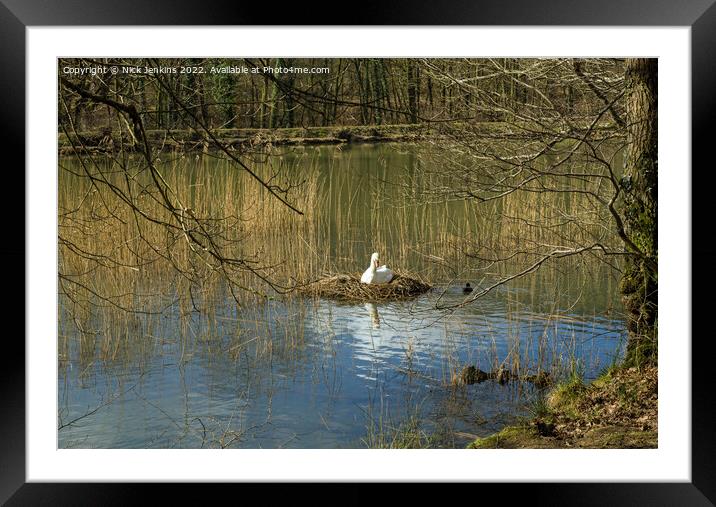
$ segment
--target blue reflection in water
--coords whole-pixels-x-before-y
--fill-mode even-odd
[[[485,436],[527,414],[538,392],[530,383],[511,382],[502,386],[493,381],[461,387],[451,386],[452,377],[469,363],[489,372],[501,363],[524,374],[572,368],[589,380],[618,357],[624,335],[624,321],[602,315],[566,314],[552,317],[524,306],[518,311],[505,311],[510,291],[499,291],[448,315],[433,310],[434,297],[428,296],[409,302],[342,304],[327,301],[284,304],[276,302],[241,312],[227,303],[212,320],[194,314],[182,328],[176,307],[164,317],[151,336],[138,336],[130,357],[111,361],[83,360],[82,339],[70,339],[66,356],[60,361],[59,392],[59,425],[67,425],[58,432],[60,447],[146,448],[161,447],[338,448],[365,447],[371,427],[390,435],[409,417],[419,421],[421,431],[435,436],[431,445],[463,447],[474,435]],[[460,285],[446,291],[443,303],[457,303],[464,298]],[[101,347],[101,339],[89,347]]]

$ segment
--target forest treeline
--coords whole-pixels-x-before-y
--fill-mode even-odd
[[[412,124],[459,120],[484,122],[511,121],[532,111],[549,109],[561,117],[589,117],[623,87],[624,61],[617,59],[419,59],[397,58],[331,58],[155,59],[117,58],[113,59],[62,59],[57,63],[60,82],[77,85],[90,94],[134,106],[140,112],[145,128],[167,130],[203,127],[211,129],[230,128],[280,128]],[[117,129],[116,116],[108,105],[77,94],[60,85],[59,122],[66,125],[71,118],[72,131]],[[139,67],[140,72],[78,73],[70,69]],[[211,71],[237,66],[256,70],[248,73]],[[145,73],[143,67],[175,69],[165,73]],[[270,69],[318,69],[314,72],[274,72]],[[604,119],[622,117],[618,113]]]

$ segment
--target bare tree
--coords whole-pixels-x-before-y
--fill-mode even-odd
[[[205,96],[195,97],[196,88],[188,88],[183,75],[169,80],[162,73],[144,74],[121,80],[99,77],[72,79],[60,74],[60,130],[71,142],[71,152],[79,162],[78,168],[66,166],[61,160],[60,167],[66,177],[82,180],[87,188],[74,207],[60,209],[58,242],[60,247],[59,278],[61,290],[76,304],[84,307],[90,302],[128,312],[147,313],[131,303],[141,279],[141,272],[161,261],[173,267],[175,274],[191,289],[213,275],[221,276],[236,301],[240,300],[237,290],[265,296],[244,282],[247,273],[281,294],[292,289],[271,277],[271,269],[259,259],[245,254],[242,246],[247,235],[247,228],[240,214],[207,213],[193,209],[185,203],[186,192],[170,183],[170,179],[160,166],[161,145],[150,139],[145,123],[154,114],[169,115],[171,129],[165,129],[165,138],[178,128],[191,129],[192,138],[205,145],[210,144],[230,162],[234,170],[248,174],[257,187],[295,213],[303,214],[293,201],[296,184],[277,173],[266,179],[258,174],[243,160],[244,155],[229,149],[206,123]],[[100,144],[101,152],[87,145],[87,138],[76,126],[78,103],[91,112],[104,109],[108,127]],[[133,276],[130,290],[115,286],[110,290],[101,290],[98,283],[88,283],[85,274],[95,273],[93,281],[103,281],[99,273],[111,269],[125,277]],[[120,245],[94,239],[91,231],[110,231],[130,229],[128,236],[135,238]],[[141,110],[148,93],[156,98],[156,103],[168,105],[168,109]],[[149,64],[157,68],[167,67],[163,62],[150,60]],[[84,61],[85,67],[106,62]]]
[[[593,255],[623,271],[621,288],[628,314],[629,339],[626,362],[633,363],[654,356],[656,340],[657,249],[656,245],[656,64],[654,60],[491,59],[451,61],[423,59],[423,66],[430,79],[464,99],[459,109],[450,113],[463,121],[442,123],[441,133],[450,141],[435,143],[430,155],[440,160],[441,171],[428,175],[431,181],[422,195],[427,199],[470,199],[499,210],[502,225],[497,233],[465,245],[465,252],[481,270],[501,273],[498,277],[490,277],[460,305],[469,304],[502,285],[536,271],[545,264],[569,257]],[[513,213],[511,203],[520,199],[531,204],[529,212]],[[444,305],[438,299],[438,308],[450,308],[456,305]],[[580,196],[578,204],[569,198],[576,195]]]

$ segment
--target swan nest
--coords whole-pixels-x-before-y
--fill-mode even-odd
[[[306,285],[299,290],[303,293],[325,298],[351,301],[379,301],[407,299],[420,295],[430,290],[432,286],[414,275],[402,272],[396,272],[393,278],[389,283],[379,284],[365,284],[360,282],[360,274],[343,274],[328,276]]]

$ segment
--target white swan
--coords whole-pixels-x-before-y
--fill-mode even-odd
[[[379,254],[376,252],[372,254],[369,268],[365,271],[361,277],[361,282],[367,284],[374,284],[387,283],[391,281],[393,277],[393,272],[385,265],[378,267]]]

